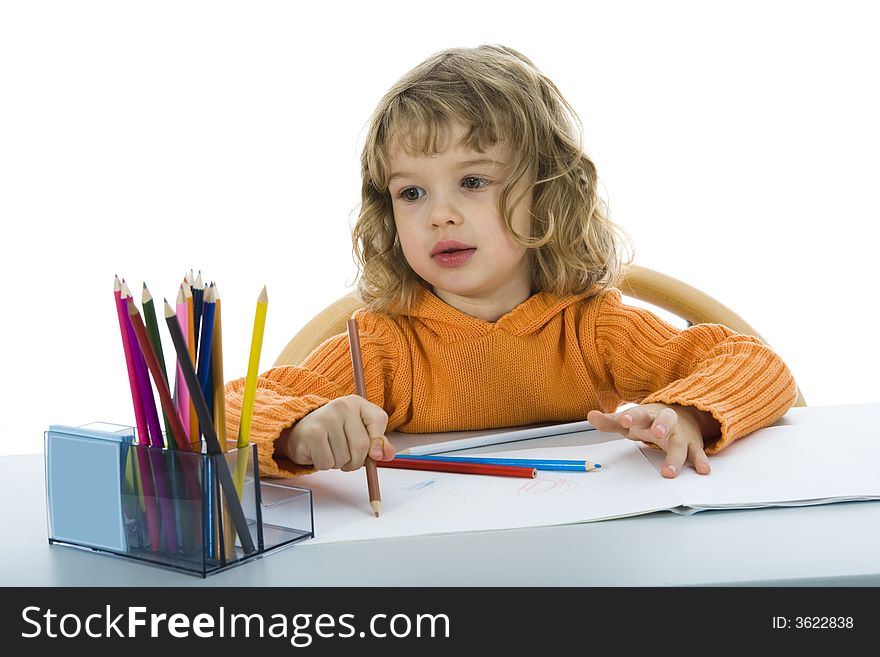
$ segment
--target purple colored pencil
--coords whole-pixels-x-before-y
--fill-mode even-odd
[[[153,473],[163,531],[161,535],[165,542],[165,547],[172,552],[177,552],[178,546],[174,510],[171,502],[172,498],[166,472],[164,456],[161,451],[164,446],[155,400],[146,362],[131,321],[128,305],[134,303],[128,288],[123,279],[122,297],[125,309],[125,315],[128,319],[126,324],[141,396],[149,432],[149,445],[155,449],[148,450],[150,465]]]

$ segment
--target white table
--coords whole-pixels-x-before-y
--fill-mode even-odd
[[[516,584],[527,586],[664,586],[669,585],[880,586],[880,501],[840,503],[808,507],[707,511],[686,517],[668,512],[583,524],[485,532],[475,532],[325,544],[297,544],[204,579],[126,560],[57,545],[47,544],[43,459],[41,454],[0,457],[0,493],[4,502],[0,518],[8,533],[0,548],[0,586],[508,586],[511,572],[517,573]],[[816,412],[828,413],[830,407],[817,407]]]

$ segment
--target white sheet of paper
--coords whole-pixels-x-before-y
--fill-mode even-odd
[[[309,542],[329,542],[439,533],[490,530],[562,524],[663,510],[676,503],[675,493],[642,455],[636,443],[624,440],[615,441],[589,446],[495,452],[495,456],[536,457],[570,459],[587,459],[603,464],[600,470],[580,473],[539,471],[537,478],[531,479],[388,469],[379,469],[382,499],[381,518],[373,517],[368,503],[364,472],[325,471],[289,481],[311,488],[315,507],[315,538]],[[282,505],[263,512],[264,522],[282,521],[284,511]]]

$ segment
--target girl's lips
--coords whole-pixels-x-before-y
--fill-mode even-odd
[[[472,256],[476,250],[474,247],[460,250],[448,252],[441,252],[432,256],[433,260],[442,267],[451,268],[459,267],[467,262]]]
[[[468,244],[455,240],[446,239],[438,241],[434,244],[431,250],[431,257],[439,254],[437,253],[471,249],[475,248]]]

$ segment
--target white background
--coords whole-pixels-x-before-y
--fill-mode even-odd
[[[270,302],[260,370],[270,366],[293,333],[326,304],[349,291],[355,275],[348,230],[359,199],[358,157],[364,125],[383,92],[402,74],[438,49],[498,42],[521,50],[555,81],[583,119],[586,149],[597,164],[614,219],[634,238],[637,262],[698,285],[745,317],[789,363],[810,405],[880,402],[877,291],[880,151],[877,22],[870,2],[457,2],[302,3],[298,2],[39,2],[0,3],[0,280],[3,311],[0,347],[0,453],[38,452],[49,423],[134,422],[112,291],[114,273],[126,278],[139,301],[142,280],[158,298],[174,298],[183,273],[192,267],[218,283],[223,303],[225,377],[245,375],[256,298],[265,283]]]

